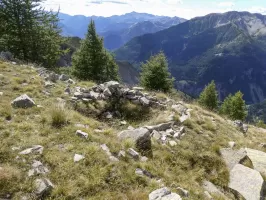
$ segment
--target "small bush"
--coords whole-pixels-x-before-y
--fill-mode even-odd
[[[67,124],[68,122],[67,117],[67,113],[65,108],[63,107],[65,106],[59,105],[55,105],[57,106],[53,106],[50,112],[51,116],[51,122],[52,126],[57,127],[61,127]]]

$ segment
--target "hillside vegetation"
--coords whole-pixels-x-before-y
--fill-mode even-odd
[[[213,183],[230,199],[236,199],[228,188],[229,172],[224,161],[220,155],[219,150],[228,146],[228,141],[236,141],[235,149],[247,147],[264,151],[260,143],[266,139],[265,130],[250,125],[246,136],[228,120],[193,103],[185,103],[179,104],[191,109],[189,118],[182,123],[182,117],[170,107],[182,100],[182,95],[174,94],[167,95],[155,93],[158,99],[172,98],[171,103],[164,108],[149,107],[144,109],[139,105],[132,104],[128,101],[122,102],[121,107],[113,108],[103,101],[90,102],[79,100],[74,102],[72,97],[78,86],[85,88],[89,88],[95,84],[91,82],[77,82],[70,85],[70,95],[64,92],[69,82],[59,81],[52,83],[39,76],[41,70],[29,65],[15,65],[10,63],[0,62],[0,150],[0,198],[15,199],[37,199],[35,179],[47,178],[53,183],[54,187],[49,193],[45,194],[44,199],[114,199],[145,200],[153,190],[166,186],[173,192],[181,193],[178,187],[183,188],[189,192],[189,196],[182,199],[206,199],[202,182],[207,180]],[[130,140],[119,141],[117,135],[120,131],[126,130],[128,126],[139,127],[167,122],[174,113],[175,129],[184,126],[185,131],[179,139],[167,139],[165,144],[152,136],[152,155],[147,155],[147,159],[134,160],[127,152],[124,158],[117,156],[121,150],[136,149],[134,143]],[[38,105],[27,109],[11,107],[11,101],[23,94],[27,94]],[[29,177],[28,171],[32,168],[34,160],[40,161],[50,172],[43,174],[35,174]],[[38,151],[25,155],[20,153],[34,145],[41,145],[43,149],[42,153]],[[111,154],[119,160],[111,161],[106,152],[100,147],[105,143],[110,149]],[[104,117],[103,112],[119,110],[121,114],[111,118]],[[140,176],[134,172],[139,168],[147,171],[154,176]],[[87,140],[75,134],[78,129],[88,134]],[[83,155],[84,159],[74,163],[73,158],[75,154]],[[225,199],[215,194],[211,194],[214,199]],[[170,141],[176,141],[175,145],[171,144]]]

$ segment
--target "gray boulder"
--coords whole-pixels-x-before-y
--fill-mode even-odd
[[[118,137],[122,140],[129,139],[133,140],[135,142],[135,146],[141,151],[150,151],[151,149],[151,142],[150,131],[146,128],[136,128],[138,129],[129,130],[125,130],[119,133],[118,132]]]
[[[35,181],[35,185],[36,191],[35,189],[35,194],[39,196],[43,196],[50,193],[51,191],[54,187],[54,186],[49,179],[44,178],[42,179],[36,179]]]
[[[86,139],[88,138],[88,134],[80,130],[77,130],[76,132],[76,136],[77,135]]]
[[[53,72],[49,74],[48,79],[49,80],[53,82],[55,82],[59,80],[59,75]]]
[[[259,171],[261,173],[265,176],[266,176],[266,153],[264,152],[252,149],[246,148],[245,151],[246,149],[247,156],[251,161],[255,170]]]
[[[18,97],[14,100],[11,103],[12,106],[16,108],[29,108],[37,105],[35,103],[27,94],[24,94]]]
[[[0,52],[0,60],[7,61],[13,61],[14,60],[13,56],[11,52],[2,52],[4,51]]]
[[[264,181],[260,173],[254,170],[244,166],[240,164],[236,164],[232,170],[230,172],[230,177],[229,188],[231,189],[242,196],[247,200],[259,200],[264,199],[263,190],[264,192]]]
[[[234,150],[230,148],[222,148],[224,149],[220,149],[220,153],[224,160],[226,164],[230,171],[233,167],[234,169],[234,166],[242,161],[246,158],[246,154],[247,155],[245,150],[243,149],[238,150]]]
[[[79,154],[75,154],[73,160],[75,161],[73,162],[78,162],[86,158],[85,157],[85,156]]]
[[[65,81],[69,80],[69,76],[68,76],[64,74],[63,74],[59,76],[59,80],[61,81]]]
[[[248,130],[248,126],[244,124],[243,123],[243,122],[239,120],[235,120],[233,123],[233,125],[240,129],[240,131],[243,131],[241,132],[246,133]]]
[[[104,87],[109,89],[112,93],[116,91],[120,86],[119,82],[114,81],[110,81],[105,83],[104,82]]]
[[[100,95],[100,94],[93,91],[88,92],[90,93],[84,93],[83,96],[85,98],[89,98],[94,100],[98,100]]]
[[[43,152],[43,148],[44,150],[43,146],[39,145],[34,145],[33,147],[26,149],[20,152],[19,154],[23,155],[34,154],[42,154]]]
[[[154,191],[149,194],[149,200],[182,200],[182,199],[179,195],[175,193],[171,193],[171,191],[166,187],[162,188],[161,188]]]
[[[188,107],[186,107],[182,104],[178,103],[180,104],[176,104],[172,105],[172,110],[176,112],[180,115],[181,115],[186,112],[187,108]]]
[[[150,105],[150,101],[145,97],[141,97],[139,100],[141,104],[141,105],[145,106],[149,106]]]
[[[129,148],[127,152],[129,156],[130,156],[135,159],[138,160],[140,157],[139,153],[132,148]]]
[[[49,170],[39,161],[34,160],[32,165],[32,169],[29,170],[28,175],[29,176],[31,176],[41,174],[45,174],[49,172]]]
[[[152,126],[146,126],[145,128],[149,129],[151,132],[155,130],[158,131],[166,131],[167,129],[171,129],[172,125],[173,127],[174,122],[166,122],[168,123],[163,123],[158,125]]]

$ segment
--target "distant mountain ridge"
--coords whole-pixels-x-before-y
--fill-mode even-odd
[[[174,17],[159,16],[143,13],[131,12],[123,15],[115,15],[110,17],[106,17],[92,16],[88,17],[80,15],[72,16],[63,13],[59,13],[60,23],[63,30],[63,36],[76,36],[82,38],[86,35],[87,27],[91,19],[95,21],[97,33],[105,38],[105,47],[112,50],[120,47],[134,37],[149,33],[153,33],[170,27],[171,26],[187,21],[184,18]]]
[[[180,24],[158,32],[137,37],[133,39],[115,52],[116,56],[118,60],[125,60],[137,66],[142,62],[148,59],[151,54],[157,53],[162,49],[168,58],[172,75],[176,78],[175,86],[179,89],[191,95],[198,95],[205,85],[213,79],[216,81],[221,99],[230,93],[240,90],[245,94],[244,97],[247,103],[255,103],[263,101],[266,95],[266,16],[259,14],[251,14],[247,12],[237,12],[233,11],[222,14],[210,14],[206,16],[195,18]]]

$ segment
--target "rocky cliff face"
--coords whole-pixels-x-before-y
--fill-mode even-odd
[[[259,14],[251,14],[247,12],[229,12],[222,14],[211,14],[203,17],[199,17],[162,31],[155,33],[134,38],[123,47],[116,51],[117,59],[127,60],[132,63],[137,64],[148,59],[150,55],[163,50],[168,57],[171,73],[176,79],[176,87],[193,96],[197,96],[203,87],[213,79],[219,85],[220,97],[222,100],[228,94],[241,90],[247,103],[253,103],[262,101],[266,95],[266,85],[264,81],[266,73],[266,17]]]

